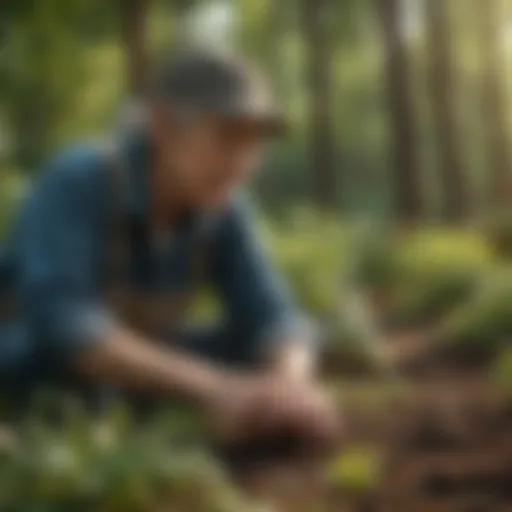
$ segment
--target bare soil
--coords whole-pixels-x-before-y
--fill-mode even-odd
[[[412,383],[407,399],[372,415],[369,411],[347,411],[347,441],[376,447],[384,453],[381,480],[373,492],[349,500],[341,496],[339,502],[333,504],[332,510],[406,512],[410,511],[495,512],[510,510],[512,506],[512,403],[498,393],[483,375],[444,377]]]
[[[287,498],[282,500],[278,510],[294,512],[495,512],[512,512],[512,399],[494,385],[490,379],[488,367],[450,367],[431,357],[416,375],[408,375],[399,385],[399,392],[387,393],[386,384],[369,378],[358,377],[338,382],[336,386],[340,393],[340,412],[344,421],[343,444],[348,447],[355,446],[361,447],[376,455],[379,461],[379,477],[374,485],[358,491],[311,477],[289,493]]]

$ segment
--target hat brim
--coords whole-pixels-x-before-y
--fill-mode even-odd
[[[221,110],[214,113],[227,121],[242,125],[246,125],[254,127],[263,137],[272,138],[280,138],[286,136],[289,132],[289,124],[283,115],[275,113],[258,112],[250,111],[223,111]]]

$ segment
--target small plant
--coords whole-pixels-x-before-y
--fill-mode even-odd
[[[183,412],[175,422],[172,413],[162,414],[147,425],[135,426],[127,409],[123,407],[114,408],[108,415],[99,421],[92,418],[76,405],[63,404],[63,420],[58,424],[46,421],[41,409],[43,400],[38,400],[39,410],[28,415],[15,451],[7,450],[0,460],[0,510],[97,510],[101,512],[150,512],[154,510],[182,510],[186,512],[227,512],[250,511],[251,507],[232,485],[227,475],[199,440],[192,449],[191,437],[183,437],[182,429],[184,425]],[[51,397],[44,396],[44,409],[50,405]]]
[[[328,470],[328,479],[332,486],[351,493],[363,493],[373,489],[378,485],[380,478],[381,471],[380,464],[380,459],[377,454],[366,448],[362,447],[352,447],[345,450],[334,459]]]
[[[492,367],[492,377],[500,389],[504,390],[508,395],[512,396],[512,348],[507,346],[499,355],[496,359]]]
[[[469,300],[447,316],[443,323],[443,334],[445,343],[464,352],[478,354],[482,356],[495,356],[500,347],[504,345],[506,339],[512,335],[512,274],[509,270],[504,269],[487,278]]]
[[[512,210],[509,208],[496,211],[483,220],[483,231],[490,245],[499,257],[508,260],[512,258]]]

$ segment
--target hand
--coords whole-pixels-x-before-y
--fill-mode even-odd
[[[317,383],[310,381],[291,380],[272,375],[267,375],[238,382],[233,382],[224,395],[224,405],[229,407],[223,409],[223,420],[230,422],[235,421],[241,430],[238,434],[248,436],[271,436],[285,433],[309,440],[313,443],[322,442],[332,438],[336,432],[338,423],[334,408],[331,403],[327,392]]]
[[[275,389],[274,395],[278,400],[278,416],[283,414],[283,408],[287,409],[285,414],[294,433],[299,436],[310,440],[313,445],[321,441],[333,440],[338,430],[338,419],[334,407],[326,390],[315,378],[316,355],[310,343],[299,343],[295,342],[281,344],[268,355],[268,372],[273,380]],[[267,419],[272,422],[272,414],[266,414]]]
[[[220,442],[236,443],[260,436],[268,432],[269,428],[278,426],[273,415],[272,426],[267,420],[267,415],[270,407],[271,395],[269,391],[267,379],[251,376],[224,376],[220,377],[216,385],[210,391],[206,404],[206,414],[214,434]]]
[[[282,435],[291,435],[315,445],[326,445],[332,441],[337,431],[338,421],[333,407],[325,390],[317,383],[291,380],[273,375],[259,375],[257,376],[229,377],[220,379],[218,386],[213,390],[207,405],[207,413],[215,434],[220,441],[237,442],[258,438]]]
[[[330,445],[334,440],[339,430],[339,418],[327,392],[319,383],[310,380],[304,381],[288,381],[284,379],[274,379],[274,389],[267,403],[267,412],[265,417],[269,423],[269,428],[277,426],[307,443],[311,443],[312,448]]]

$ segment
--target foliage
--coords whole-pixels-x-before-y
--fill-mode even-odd
[[[14,215],[17,210],[22,197],[26,191],[27,185],[25,181],[19,173],[7,169],[3,169],[4,177],[2,181],[0,181],[0,241],[4,239],[11,227]]]
[[[483,354],[495,353],[497,348],[505,344],[512,334],[512,275],[510,269],[506,268],[498,270],[482,282],[478,290],[469,300],[454,311],[445,320],[443,326],[444,335],[447,341],[453,345],[462,345],[466,351],[476,351]]]
[[[251,510],[251,504],[245,501],[230,484],[221,467],[210,458],[207,451],[197,438],[194,446],[183,441],[183,436],[176,433],[176,423],[183,421],[175,413],[155,419],[144,426],[135,426],[125,409],[115,409],[105,418],[96,421],[75,406],[69,410],[64,422],[58,427],[46,422],[40,410],[29,416],[20,432],[20,441],[13,450],[4,451],[0,464],[0,502],[2,510],[32,510],[34,506],[39,510],[70,510],[134,511],[146,511],[171,506],[187,512],[216,510],[220,512]]]
[[[505,391],[508,395],[512,395],[512,350],[510,347],[506,347],[498,356],[495,361],[492,368],[492,375],[493,379],[499,387]]]
[[[354,304],[353,296],[359,291],[387,291],[388,304],[393,314],[405,320],[424,321],[433,316],[441,315],[469,296],[485,276],[489,275],[496,265],[493,255],[482,236],[472,233],[437,230],[433,231],[423,230],[400,238],[376,226],[363,230],[334,222],[332,226],[324,225],[307,228],[301,225],[298,234],[289,229],[286,235],[274,235],[274,248],[279,257],[278,261],[284,268],[303,302],[314,311],[329,311],[339,313],[337,306],[344,301]],[[319,266],[321,271],[315,272]]]
[[[7,11],[8,29],[5,34],[0,70],[2,86],[0,93],[0,102],[14,145],[11,149],[16,165],[24,169],[31,169],[40,163],[45,154],[60,142],[62,135],[60,128],[81,95],[86,71],[85,48],[103,33],[101,21],[108,19],[113,22],[112,11],[108,6],[101,9],[102,15],[99,19],[96,12],[101,3],[80,1],[71,3],[60,0],[53,0],[48,2],[25,1],[11,4]]]
[[[506,259],[512,257],[512,215],[509,207],[495,212],[485,218],[482,224],[482,229],[490,245],[498,255]]]
[[[317,315],[329,314],[337,300],[340,289],[343,269],[345,264],[344,259],[348,254],[343,246],[346,239],[346,233],[343,226],[338,220],[324,216],[319,216],[313,211],[306,209],[301,209],[291,216],[292,222],[283,229],[278,226],[269,226],[268,239],[277,263],[284,270],[287,277],[305,308]]]
[[[318,319],[329,342],[329,361],[338,361],[340,368],[374,368],[383,326],[403,327],[439,323],[442,340],[454,348],[460,345],[470,352],[494,353],[512,334],[510,305],[512,301],[512,275],[508,264],[497,259],[493,247],[481,233],[471,231],[423,230],[398,237],[381,230],[371,229],[361,236],[362,231],[334,221],[323,223],[313,216],[309,217],[303,212],[294,223],[281,231],[275,226],[270,226],[272,247],[302,305]],[[377,292],[380,302],[373,304],[371,299]]]
[[[32,172],[52,149],[78,136],[107,128],[114,117],[123,89],[123,49],[119,35],[118,2],[48,0],[44,3],[31,0],[10,0],[2,7],[0,69],[0,146],[7,138],[9,166],[14,165],[21,172]],[[209,15],[212,23],[202,20],[201,35],[205,43],[219,38],[216,18],[226,15],[235,35],[233,43],[236,48],[257,59],[272,75],[285,101],[292,128],[289,139],[274,150],[257,187],[268,205],[280,210],[292,202],[310,196],[307,156],[309,127],[306,112],[307,89],[304,74],[304,43],[299,14],[300,7],[296,0],[276,2],[248,0],[232,1],[206,0],[190,2],[173,2],[154,0],[149,18],[148,36],[157,52],[169,44],[177,11],[185,6],[198,18]],[[374,3],[364,0],[333,3],[331,21],[333,36],[333,86],[337,93],[331,110],[337,130],[336,142],[343,208],[345,212],[368,210],[380,215],[392,211],[389,204],[391,184],[384,165],[389,139],[386,126],[385,93],[381,78],[381,46],[375,24]],[[486,169],[481,164],[481,134],[472,127],[482,125],[477,121],[474,87],[467,87],[477,79],[474,38],[467,42],[468,23],[459,22],[471,16],[457,6],[457,57],[470,64],[461,68],[460,104],[471,108],[460,109],[468,122],[464,124],[464,137],[471,184],[485,175]],[[425,187],[433,197],[431,211],[435,211],[435,199],[439,194],[433,166],[428,102],[421,71],[426,57],[422,47],[423,33],[419,24],[409,49],[414,60],[415,96],[423,114],[418,120],[425,172]]]
[[[491,252],[480,235],[461,232],[431,232],[424,230],[411,236],[405,246],[398,246],[401,270],[396,295],[395,314],[402,322],[415,323],[429,321],[442,316],[468,298],[493,266],[493,257]]]
[[[356,493],[364,492],[373,489],[378,484],[380,477],[379,457],[366,448],[351,447],[345,450],[335,458],[330,467],[328,473],[329,480],[335,486],[347,492]]]

